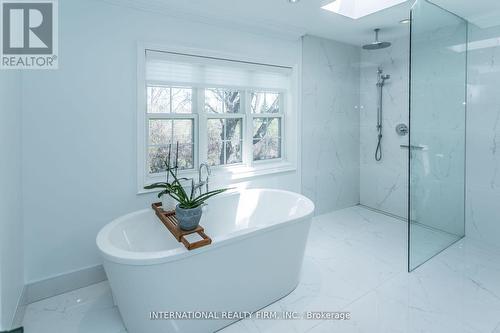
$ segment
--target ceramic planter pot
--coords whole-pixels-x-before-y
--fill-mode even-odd
[[[202,206],[197,206],[199,207],[189,209],[185,209],[181,208],[178,203],[175,209],[176,213],[176,217],[179,223],[179,227],[183,230],[189,231],[195,229],[199,224],[202,214]]]

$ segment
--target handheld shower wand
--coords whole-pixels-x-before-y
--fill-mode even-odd
[[[383,134],[382,136],[383,122],[383,86],[385,85],[385,81],[390,79],[390,75],[383,75],[383,70],[380,66],[377,71],[377,83],[376,85],[378,89],[378,101],[379,101],[377,109],[377,121],[378,141],[376,150],[375,155],[375,161],[382,161],[382,140]]]

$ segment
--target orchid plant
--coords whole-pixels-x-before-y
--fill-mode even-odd
[[[158,199],[167,194],[179,203],[180,208],[187,209],[197,208],[198,207],[205,203],[205,201],[214,196],[223,193],[229,189],[220,189],[204,193],[196,196],[196,189],[192,180],[191,183],[191,190],[189,196],[180,181],[187,181],[190,179],[184,178],[177,178],[178,162],[177,158],[178,154],[178,142],[177,147],[176,160],[173,168],[171,167],[170,160],[171,147],[169,144],[169,150],[167,159],[165,163],[167,175],[167,182],[159,182],[143,187],[148,190],[155,189],[162,189],[158,194]],[[170,177],[174,178],[172,182],[169,181]]]

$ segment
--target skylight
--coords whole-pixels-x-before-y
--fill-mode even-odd
[[[323,9],[348,17],[354,19],[358,19],[363,17],[374,13],[394,6],[403,3],[408,0],[335,0],[322,7]]]

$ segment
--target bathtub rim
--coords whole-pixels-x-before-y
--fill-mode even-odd
[[[102,258],[114,263],[136,266],[144,266],[161,264],[181,260],[219,248],[247,238],[255,237],[264,232],[270,231],[312,219],[315,209],[314,202],[302,194],[290,191],[273,189],[259,188],[256,189],[248,189],[228,194],[226,195],[234,195],[246,191],[260,191],[284,193],[292,195],[304,199],[308,207],[309,212],[292,219],[280,220],[271,225],[265,225],[248,228],[219,236],[212,239],[213,243],[208,246],[189,251],[180,242],[178,247],[163,251],[134,252],[121,249],[111,244],[109,240],[109,235],[114,228],[125,220],[134,215],[139,215],[152,210],[148,208],[129,213],[115,219],[104,226],[99,232],[96,238],[96,243]]]

